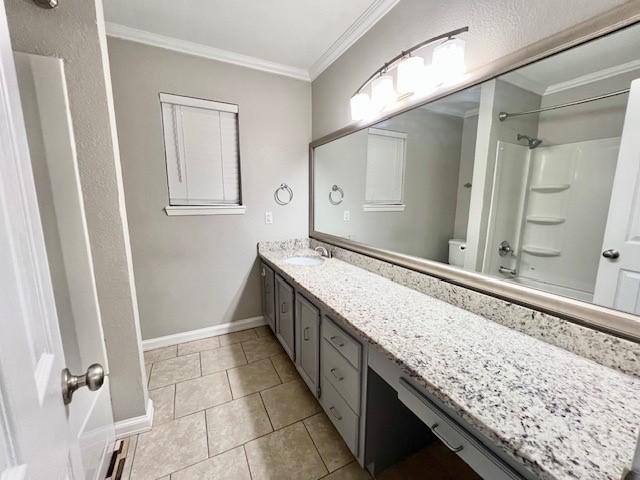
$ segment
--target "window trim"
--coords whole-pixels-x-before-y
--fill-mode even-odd
[[[240,119],[239,104],[206,99],[186,95],[172,94],[164,92],[159,92],[160,119],[162,128],[164,159],[166,178],[166,189],[168,200],[167,205],[164,209],[168,216],[201,215],[214,215],[245,214],[246,206],[244,202],[242,174],[243,167],[240,146]],[[171,205],[169,183],[169,173],[167,165],[167,148],[165,138],[165,126],[162,111],[162,103],[184,106],[217,110],[236,114],[236,145],[238,165],[239,198],[238,204],[228,205],[223,204],[183,205]]]
[[[405,210],[405,199],[404,195],[405,191],[406,171],[407,144],[408,138],[408,133],[371,127],[367,129],[367,143],[369,140],[369,135],[384,136],[403,140],[402,165],[402,175],[400,188],[401,192],[400,199],[397,203],[385,202],[365,202],[363,205],[363,212],[401,212]],[[366,191],[366,174],[369,164],[368,153],[365,165],[365,193]]]
[[[164,209],[167,216],[178,216],[201,215],[241,215],[246,213],[246,205],[207,205],[189,206],[185,205],[175,206],[169,205]]]

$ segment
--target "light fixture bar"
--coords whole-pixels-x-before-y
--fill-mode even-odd
[[[411,54],[412,53],[439,40],[451,38],[462,33],[468,32],[469,28],[470,27],[466,26],[461,28],[444,33],[421,42],[413,46],[407,50],[403,50],[402,52],[386,62],[369,77],[367,79],[354,93],[355,96],[362,91],[362,89],[369,85],[375,77],[395,66],[395,63]]]

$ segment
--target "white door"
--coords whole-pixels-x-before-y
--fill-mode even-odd
[[[1,478],[58,479],[85,479],[102,477],[104,448],[113,441],[113,424],[107,383],[95,393],[83,387],[74,393],[72,402],[65,407],[62,397],[61,371],[68,365],[75,375],[84,372],[89,364],[96,362],[107,368],[88,241],[76,168],[73,136],[70,126],[63,71],[59,60],[23,56],[17,59],[20,75],[20,90],[27,91],[24,121],[19,92],[19,85],[9,39],[3,2],[0,2],[0,472]],[[29,154],[30,145],[34,150],[33,166]]]
[[[640,78],[631,83],[631,90],[629,96],[608,215],[594,293],[594,303],[640,315],[640,134]]]

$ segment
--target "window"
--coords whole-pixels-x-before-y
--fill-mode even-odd
[[[367,148],[365,190],[365,200],[364,211],[404,211],[403,197],[406,147],[407,134],[393,131],[370,128],[368,131]]]
[[[241,202],[240,168],[238,146],[238,105],[160,93],[169,191],[169,205],[165,210],[169,215],[245,213]]]

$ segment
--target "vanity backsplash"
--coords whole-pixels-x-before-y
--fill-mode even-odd
[[[354,252],[317,241],[313,239],[304,238],[279,241],[261,242],[259,248],[265,250],[297,250],[315,247],[321,245],[331,250],[336,258],[386,278],[407,287],[484,317],[490,320],[604,365],[634,376],[640,377],[640,344],[588,328],[548,314],[515,304],[443,281],[439,279]]]

